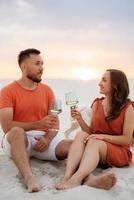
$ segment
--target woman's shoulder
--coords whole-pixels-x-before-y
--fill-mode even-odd
[[[131,101],[131,104],[134,109],[134,101]]]
[[[97,97],[96,100],[95,98],[91,105],[91,109],[93,106],[97,106],[98,104],[98,103],[102,102],[105,98],[103,97],[99,97],[101,98]]]
[[[133,108],[134,108],[134,102],[129,99],[121,106],[121,111],[123,109],[127,109],[128,107]]]
[[[131,102],[128,102],[127,106],[127,110],[129,110],[133,112],[134,112],[134,102],[130,101]]]

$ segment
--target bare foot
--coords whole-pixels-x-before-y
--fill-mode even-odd
[[[67,174],[69,175],[66,175],[62,178],[61,179],[55,186],[55,187],[57,190],[61,190],[63,187],[63,186],[68,180],[71,176],[71,174]]]
[[[85,185],[97,188],[106,189],[108,190],[109,189],[115,185],[117,180],[117,178],[116,178],[114,173],[108,173],[106,174],[97,176],[91,175],[88,176],[83,184],[84,185]]]
[[[24,181],[27,187],[29,193],[35,192],[39,192],[40,191],[40,187],[36,180],[34,176],[32,175],[33,176],[29,176],[24,179]]]
[[[78,186],[81,185],[81,181],[82,182],[79,178],[74,175],[64,183],[59,186],[61,187],[58,187],[59,190],[70,189]]]

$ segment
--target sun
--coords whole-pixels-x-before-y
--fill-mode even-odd
[[[76,79],[80,79],[85,81],[88,80],[97,79],[99,76],[99,74],[97,70],[92,68],[84,67],[78,67],[76,70],[75,68],[74,75],[76,78]]]

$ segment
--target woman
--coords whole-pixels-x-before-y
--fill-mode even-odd
[[[99,84],[100,89],[100,93],[105,95],[105,98],[98,98],[93,102],[92,107],[92,113],[90,126],[87,125],[82,118],[81,114],[77,110],[73,109],[71,112],[72,116],[77,120],[82,130],[76,137],[71,147],[69,152],[65,174],[63,180],[59,182],[56,186],[57,189],[66,189],[78,186],[82,184],[94,187],[106,189],[110,189],[116,182],[116,178],[113,173],[97,176],[91,174],[96,168],[98,164],[106,166],[113,166],[118,167],[129,166],[132,160],[132,154],[130,150],[130,144],[131,144],[134,127],[134,109],[131,102],[128,98],[129,93],[129,89],[128,82],[126,76],[122,71],[114,69],[108,69],[104,74]]]

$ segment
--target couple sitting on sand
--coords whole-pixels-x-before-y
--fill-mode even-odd
[[[134,127],[134,110],[132,102],[128,99],[129,91],[128,81],[125,75],[122,71],[114,69],[106,70],[99,84],[100,91],[105,97],[95,99],[92,105],[92,112],[90,125],[87,125],[84,121],[79,111],[75,109],[70,110],[72,117],[76,119],[81,127],[81,131],[76,136],[74,140],[60,138],[58,134],[59,122],[58,117],[48,113],[48,109],[55,97],[51,88],[45,84],[40,83],[43,70],[43,61],[39,50],[33,49],[27,49],[19,53],[18,61],[22,74],[20,79],[9,84],[3,88],[0,93],[0,117],[1,125],[5,134],[3,138],[3,150],[13,160],[23,177],[26,186],[29,192],[38,192],[40,187],[36,179],[32,173],[29,162],[29,157],[33,157],[44,160],[61,160],[67,158],[67,164],[64,177],[60,182],[56,184],[56,188],[61,190],[75,187],[82,184],[98,188],[109,189],[116,184],[116,178],[115,174],[111,173],[95,176],[91,173],[96,169],[98,165],[110,167],[113,166],[118,167],[129,166],[132,160],[132,155],[130,148]]]

